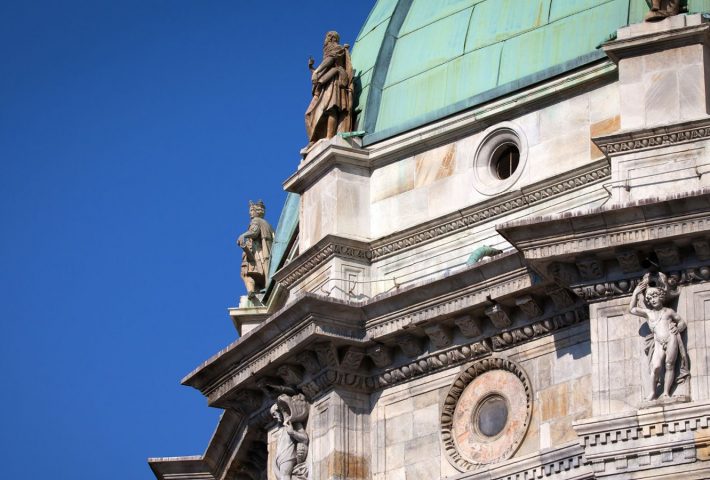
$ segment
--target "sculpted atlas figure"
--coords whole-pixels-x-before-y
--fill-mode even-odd
[[[282,427],[279,438],[273,462],[274,473],[277,480],[306,480],[308,476],[308,470],[305,462],[308,454],[309,437],[305,430],[305,426],[309,412],[309,406],[302,393],[291,396],[286,394],[282,394],[277,397],[276,403],[271,407],[271,414]]]
[[[323,49],[323,60],[317,68],[313,68],[314,60],[309,58],[309,67],[311,71],[312,91],[313,98],[305,114],[305,123],[310,145],[323,138],[331,138],[339,132],[349,132],[352,128],[353,84],[353,72],[348,49],[349,45],[339,45],[340,38],[338,32],[332,31],[326,34]]]
[[[644,349],[649,361],[650,376],[649,395],[647,400],[653,400],[657,398],[658,383],[662,383],[663,397],[670,397],[672,386],[682,383],[689,377],[689,369],[687,356],[681,334],[686,328],[686,322],[671,308],[665,307],[664,302],[671,296],[666,275],[661,272],[653,276],[646,274],[633,292],[630,307],[630,313],[647,319],[648,324],[651,334],[647,336]],[[676,362],[680,358],[679,372],[676,378]]]
[[[248,230],[238,237],[237,244],[243,249],[241,269],[241,275],[250,298],[254,297],[257,292],[265,287],[270,265],[271,249],[274,236],[274,231],[267,221],[263,218],[265,214],[265,207],[262,201],[255,203],[250,201],[249,205],[250,223]]]

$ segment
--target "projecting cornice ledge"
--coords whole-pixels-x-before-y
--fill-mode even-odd
[[[315,144],[308,152],[295,173],[284,182],[284,189],[289,192],[301,194],[326,173],[332,169],[337,167],[352,170],[358,170],[370,173],[369,152],[359,147],[354,139],[346,140],[338,136],[327,140],[322,140]]]
[[[679,28],[639,35],[633,32],[634,26],[620,30],[620,35],[618,39],[604,44],[603,49],[610,59],[616,63],[625,58],[651,53],[666,49],[682,47],[687,45],[702,44],[707,44],[710,39],[710,24],[706,23],[702,15],[679,15],[670,19],[671,22],[677,23]],[[639,25],[644,28],[648,28],[646,23]],[[626,38],[622,37],[628,32],[630,36]]]

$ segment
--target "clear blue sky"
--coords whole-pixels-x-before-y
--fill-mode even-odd
[[[154,0],[18,1],[0,1],[0,354],[4,372],[0,400],[0,454],[3,479],[151,479],[146,457],[202,454],[216,425],[219,411],[208,407],[200,392],[178,385],[183,376],[237,337],[226,310],[245,292],[239,274],[240,254],[233,241],[248,225],[247,201],[261,198],[267,203],[267,218],[275,225],[285,195],[280,184],[295,170],[306,139],[302,117],[309,100],[308,55],[320,58],[324,33],[333,28],[351,45],[374,2]]]

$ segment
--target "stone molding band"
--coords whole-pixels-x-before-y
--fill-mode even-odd
[[[611,170],[606,159],[594,163],[584,170],[577,170],[572,174],[565,175],[543,182],[509,195],[503,200],[485,202],[484,204],[443,216],[431,222],[406,230],[401,233],[370,242],[365,242],[347,239],[331,235],[325,237],[293,261],[282,268],[274,274],[274,279],[285,287],[290,288],[300,280],[335,256],[368,264],[410,249],[468,229],[506,214],[528,207],[533,204],[566,194],[578,189],[610,178]]]
[[[703,119],[683,123],[670,126],[639,130],[631,132],[593,138],[592,140],[604,154],[609,157],[666,146],[670,146],[687,143],[710,138],[710,120]]]

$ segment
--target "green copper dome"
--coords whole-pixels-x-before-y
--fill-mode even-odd
[[[578,67],[604,58],[604,53],[596,47],[613,36],[619,27],[642,21],[648,7],[646,0],[378,0],[353,46],[352,59],[357,79],[358,101],[358,130],[366,130],[365,143],[371,143],[436,120]],[[691,12],[710,11],[710,0],[687,0],[687,9]]]

